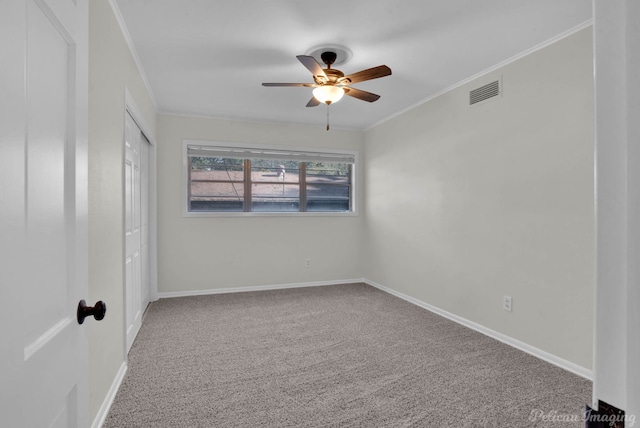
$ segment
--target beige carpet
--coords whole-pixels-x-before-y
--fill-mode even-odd
[[[129,368],[105,423],[104,427],[453,427],[583,427],[582,410],[591,398],[591,382],[365,284],[343,285],[166,299],[152,304],[129,355]]]

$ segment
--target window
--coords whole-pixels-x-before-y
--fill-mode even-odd
[[[295,212],[320,213],[354,213],[354,178],[356,163],[356,153],[344,151],[324,152],[269,148],[253,148],[231,145],[217,145],[203,142],[185,141],[186,199],[186,214],[221,213],[291,213]]]

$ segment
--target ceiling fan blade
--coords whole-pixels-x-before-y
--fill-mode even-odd
[[[309,83],[262,83],[262,86],[271,87],[313,87],[317,86],[317,85]]]
[[[357,89],[353,88],[346,88],[345,86],[344,90],[346,95],[362,100],[370,102],[374,102],[380,98],[380,95]]]
[[[393,74],[391,70],[387,65],[384,65],[379,66],[357,72],[353,74],[346,76],[339,81],[344,82],[346,84],[350,84],[378,78],[386,76]]]
[[[314,97],[312,97],[307,104],[306,107],[313,107],[317,106],[322,103]]]
[[[321,77],[327,80],[327,77],[322,67],[313,56],[303,55],[298,55],[297,58],[313,75],[317,77]]]

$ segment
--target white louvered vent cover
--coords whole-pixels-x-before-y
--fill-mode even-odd
[[[470,106],[477,103],[500,95],[501,88],[500,87],[500,80],[495,81],[490,83],[476,89],[470,91]]]

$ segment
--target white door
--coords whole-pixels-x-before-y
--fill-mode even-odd
[[[129,350],[141,326],[144,310],[149,302],[148,233],[149,229],[148,214],[148,143],[146,139],[130,114],[126,113],[125,124],[125,231],[126,251],[125,256],[126,294],[125,298],[126,310],[126,321],[127,350]]]
[[[0,8],[0,255],[0,425],[8,427],[85,427],[89,425],[88,334],[91,322],[79,325],[75,317],[79,300],[87,298],[87,39],[88,12],[86,0],[2,0]]]
[[[141,148],[140,152],[141,156],[141,190],[141,217],[140,221],[141,227],[141,242],[142,264],[141,286],[142,290],[141,294],[142,298],[141,305],[141,309],[143,313],[150,302],[150,221],[150,150],[151,146],[149,140],[141,133]]]

